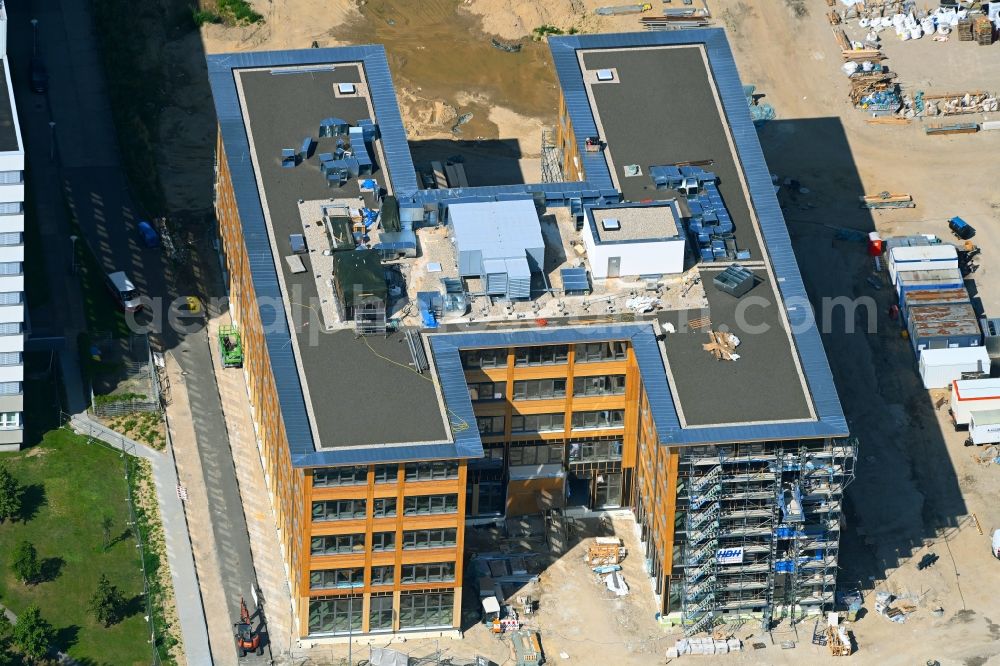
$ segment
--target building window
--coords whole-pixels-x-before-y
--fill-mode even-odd
[[[467,369],[473,368],[484,368],[503,367],[507,365],[508,350],[505,348],[488,349],[464,350],[459,352],[463,367]]]
[[[22,393],[22,383],[17,381],[13,381],[11,382],[0,382],[0,395],[18,395]]]
[[[502,400],[505,396],[505,382],[480,382],[478,383],[469,383],[468,387],[470,398],[473,402],[477,402],[497,400]]]
[[[457,461],[437,461],[435,462],[409,463],[405,464],[405,477],[406,481],[425,481],[434,480],[457,479],[459,475],[459,465]]]
[[[0,429],[4,430],[21,429],[21,412],[0,412]]]
[[[564,413],[545,413],[547,414],[512,415],[511,430],[512,433],[530,433],[560,431],[564,430],[564,423],[565,417]]]
[[[0,292],[0,305],[18,305],[23,303],[23,292]]]
[[[23,331],[23,322],[7,322],[5,323],[0,323],[0,336],[9,335],[20,335]]]
[[[575,362],[579,363],[609,361],[616,361],[625,360],[627,355],[627,343],[623,341],[614,341],[610,342],[577,344],[575,347]]]
[[[409,565],[403,565],[400,582],[404,584],[450,582],[454,582],[455,578],[455,562],[443,562],[441,563],[432,563]]]
[[[401,630],[413,628],[451,626],[454,612],[454,592],[442,592],[440,593],[424,593],[402,594],[400,598],[399,624]]]
[[[323,589],[363,587],[364,583],[363,578],[364,568],[347,568],[345,569],[337,569],[313,571],[310,572],[310,589]]]
[[[380,596],[372,595],[370,599],[369,626],[370,632],[392,630],[394,613],[393,606],[393,598],[391,594],[384,596]]]
[[[446,528],[444,529],[416,530],[404,531],[403,536],[403,550],[451,547],[456,545],[457,530],[454,528]]]
[[[580,377],[574,378],[574,396],[590,396],[621,395],[625,395],[625,375],[606,375],[602,376]]]
[[[311,547],[310,551],[312,555],[332,555],[346,553],[360,553],[364,552],[365,546],[365,534],[356,534],[334,535],[311,537]]]
[[[23,271],[23,262],[0,262],[0,275],[20,275]]]
[[[398,465],[394,464],[389,465],[374,465],[374,479],[375,483],[395,483],[398,479]]]
[[[392,585],[394,581],[394,566],[389,565],[387,566],[373,566],[371,570],[371,585],[375,586],[386,585]]]
[[[515,381],[513,389],[513,400],[536,400],[543,399],[562,398],[566,396],[566,379],[542,379],[538,380],[529,380]]]
[[[23,172],[19,170],[15,170],[13,171],[0,171],[0,184],[19,184],[23,182]]]
[[[309,633],[314,634],[361,632],[362,624],[363,598],[351,596],[341,596],[332,598],[314,598],[309,601]]]
[[[362,485],[367,483],[367,467],[363,466],[351,466],[347,467],[342,467],[318,469],[313,472],[313,487],[323,487],[353,485]]]
[[[448,495],[433,495],[404,497],[404,515],[409,516],[416,515],[437,514],[456,513],[458,509],[458,501],[456,493]]]
[[[347,499],[340,500],[316,501],[312,503],[312,519],[316,522],[361,519],[366,517],[366,499]]]
[[[574,412],[572,415],[572,425],[573,429],[618,428],[624,426],[624,410],[600,410],[596,411]]]
[[[379,498],[373,500],[373,518],[383,518],[396,516],[397,503],[396,498]]]
[[[504,416],[477,416],[476,418],[479,431],[481,435],[504,435]]]
[[[23,213],[23,202],[5,202],[0,204],[0,215],[6,215],[19,214]]]
[[[552,345],[550,346],[540,346],[520,347],[515,350],[515,366],[532,366],[562,364],[567,363],[568,359],[568,345]]]
[[[21,365],[23,361],[22,360],[22,352],[0,352],[0,366],[6,366]]]
[[[17,246],[23,244],[23,232],[4,232],[0,234],[0,246]]]
[[[373,552],[378,551],[391,551],[395,549],[395,532],[376,532],[372,534],[372,545],[371,549]]]
[[[608,440],[602,441],[569,442],[569,462],[587,462],[618,461],[622,460],[623,445],[621,440]]]
[[[510,449],[510,466],[562,463],[563,451],[562,443],[532,442],[528,443],[512,443]]]

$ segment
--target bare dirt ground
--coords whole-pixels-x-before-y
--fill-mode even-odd
[[[922,664],[932,658],[943,665],[1000,663],[1000,606],[993,591],[1000,589],[1000,564],[990,557],[988,534],[1000,525],[1000,466],[978,463],[947,422],[946,405],[921,388],[910,349],[886,314],[892,289],[873,290],[865,281],[872,270],[861,243],[836,240],[834,228],[879,229],[884,235],[925,232],[946,235],[945,219],[957,213],[976,226],[983,259],[972,286],[987,314],[1000,313],[1000,288],[992,279],[1000,246],[1000,194],[993,183],[1000,133],[927,138],[919,122],[904,127],[867,125],[863,113],[850,107],[839,53],[824,16],[828,8],[823,0],[804,0],[805,16],[797,15],[791,1],[714,0],[715,23],[727,29],[743,81],[755,84],[779,116],[759,132],[772,173],[799,179],[809,194],[781,193],[797,256],[811,296],[872,296],[878,308],[852,317],[858,323],[876,322],[875,333],[844,334],[841,320],[824,339],[850,424],[861,441],[857,478],[849,492],[841,560],[843,587],[857,585],[865,592],[868,612],[852,629],[859,649],[852,661],[863,664]],[[540,24],[590,32],[638,29],[636,16],[599,19],[592,11],[598,0],[427,0],[418,4],[393,0],[272,0],[252,3],[267,19],[262,25],[245,28],[207,27],[173,46],[182,86],[161,130],[165,185],[172,205],[182,210],[210,207],[210,172],[189,168],[191,160],[204,163],[213,132],[211,100],[199,75],[202,52],[325,46],[341,43],[385,42],[409,135],[414,141],[462,139],[497,151],[491,140],[511,139],[519,149],[518,166],[528,181],[537,167],[540,127],[554,125],[557,94],[547,50],[528,36]],[[647,638],[651,615],[635,611],[635,625],[623,626],[572,553],[555,564],[542,580],[543,609],[538,616],[550,662],[573,664],[663,664],[662,652],[639,653],[633,647]],[[955,40],[896,43],[884,33],[888,61],[909,93],[1000,88],[1000,44],[985,48]],[[809,644],[811,621],[761,639],[767,648],[715,659],[731,663],[792,664],[830,660],[824,649]],[[886,590],[911,599],[917,608],[905,624],[895,624],[871,612],[873,591]],[[913,209],[871,213],[857,209],[857,195],[885,190],[912,193],[918,205]],[[447,653],[468,657],[480,648],[503,664],[503,648],[474,628],[466,641],[449,643]],[[525,43],[521,53],[511,55],[489,47],[487,33]],[[649,593],[640,575],[629,577],[633,601]],[[929,570],[917,571],[916,562],[931,552],[940,558]],[[412,654],[431,654],[434,644],[406,644]],[[459,115],[474,114],[458,132],[451,131]],[[756,633],[749,625],[736,632],[744,640]],[[795,649],[780,649],[782,639],[796,642]]]

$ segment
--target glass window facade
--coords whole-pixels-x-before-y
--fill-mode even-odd
[[[459,478],[459,463],[456,461],[437,461],[435,462],[407,463],[405,466],[405,480],[409,482],[416,481],[423,481],[453,479]]]
[[[403,565],[400,581],[403,584],[449,582],[455,581],[455,562],[443,562],[441,563],[429,563],[409,565]]]
[[[390,464],[386,465],[374,465],[374,479],[375,483],[395,483],[398,479],[398,465],[394,464]]]
[[[569,462],[589,462],[618,461],[622,460],[623,445],[622,440],[603,440],[597,441],[569,442]]]
[[[452,626],[454,611],[454,592],[440,592],[438,593],[410,593],[402,594],[400,598],[399,624],[401,629]]]
[[[371,549],[373,552],[384,551],[390,551],[395,549],[395,532],[389,531],[384,532],[374,532],[372,535],[372,544]]]
[[[458,497],[455,493],[446,495],[435,495],[404,497],[404,515],[418,515],[437,514],[456,513],[458,509]]]
[[[580,377],[574,378],[574,396],[591,396],[624,395],[626,388],[625,375],[600,375],[602,376]]]
[[[370,599],[369,620],[369,627],[370,631],[390,631],[393,627],[393,598],[390,593],[389,595],[372,595]]]
[[[382,518],[397,516],[397,502],[396,498],[377,498],[373,500],[373,518]]]
[[[477,383],[469,383],[468,388],[471,400],[474,402],[501,400],[505,398],[505,390],[506,386],[504,382],[481,382]]]
[[[505,420],[503,416],[477,416],[477,425],[481,435],[504,435],[504,430]]]
[[[573,429],[587,429],[618,428],[624,426],[624,410],[598,410],[596,411],[573,412],[572,417],[572,425]]]
[[[366,499],[347,499],[340,500],[316,501],[312,503],[312,519],[316,522],[361,519],[366,517]]]
[[[312,537],[310,541],[311,546],[310,551],[312,555],[330,555],[346,553],[363,553],[365,549],[365,536],[362,532],[357,534],[333,535]]]
[[[566,396],[566,379],[562,378],[555,378],[551,379],[527,380],[514,381],[513,389],[513,400],[532,400],[562,398]]]
[[[309,633],[314,634],[326,634],[360,632],[362,628],[363,599],[359,596],[341,596],[332,598],[312,598],[309,603]]]
[[[367,467],[363,466],[358,466],[352,467],[343,467],[318,469],[313,472],[313,487],[325,487],[351,485],[362,485],[367,483]]]
[[[412,530],[403,532],[403,550],[451,547],[456,545],[457,530],[454,528],[443,528],[445,529]]]
[[[564,430],[564,423],[565,417],[564,413],[547,413],[547,414],[513,415],[511,422],[511,433],[527,433],[560,431]]]
[[[528,443],[512,443],[510,447],[510,466],[563,463],[563,443],[537,442]]]
[[[371,570],[371,585],[391,585],[394,581],[394,566],[389,565],[387,566],[373,566]]]
[[[345,568],[341,569],[319,570],[310,572],[310,589],[352,588],[357,587],[363,587],[364,583],[363,578],[364,568]]]
[[[469,369],[503,367],[507,365],[508,351],[505,347],[504,348],[488,349],[468,350],[460,351],[460,357],[464,368]]]
[[[568,345],[551,345],[549,346],[540,346],[520,347],[515,349],[515,366],[531,366],[564,364],[568,362]]]
[[[615,341],[611,342],[589,343],[579,344],[575,345],[575,362],[580,363],[608,361],[618,361],[625,360],[627,356],[627,343],[623,341]]]

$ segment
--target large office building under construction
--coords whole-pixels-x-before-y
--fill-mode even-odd
[[[770,620],[831,609],[834,600],[843,489],[852,477],[855,452],[728,44],[721,30],[551,37],[550,46],[561,89],[558,126],[544,156],[545,183],[467,186],[484,180],[456,160],[415,170],[382,47],[368,46],[209,56],[209,69],[219,122],[216,205],[234,323],[242,330],[249,397],[288,574],[298,636],[311,639],[399,632],[448,633],[461,629],[466,524],[504,517],[626,507],[633,511],[660,611],[695,633],[730,615]]]

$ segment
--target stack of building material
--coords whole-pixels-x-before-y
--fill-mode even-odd
[[[718,360],[726,360],[735,361],[741,357],[735,351],[736,347],[740,344],[739,338],[735,335],[729,332],[712,331],[707,332],[711,342],[703,344],[703,349],[710,352]]]
[[[973,30],[973,23],[971,18],[966,17],[966,18],[959,19],[956,30],[959,41],[974,41]]]
[[[936,125],[928,125],[925,129],[925,135],[943,135],[960,134],[975,133],[979,131],[979,127],[978,123],[957,123],[945,125],[940,124]]]
[[[625,556],[625,549],[621,544],[621,540],[615,537],[597,537],[592,544],[588,547],[587,562],[590,566],[612,565],[616,565],[620,563]]]
[[[678,640],[674,647],[667,649],[667,658],[676,658],[683,655],[709,655],[726,654],[732,652],[738,652],[742,650],[742,644],[739,639],[733,638],[726,640],[719,640],[709,637],[703,638],[687,638]]]
[[[975,18],[973,22],[973,33],[976,42],[980,45],[991,45],[993,40],[993,26],[987,15],[980,15]]]
[[[904,193],[892,193],[884,191],[877,194],[871,195],[863,195],[859,197],[861,207],[869,209],[894,208],[914,208],[915,204],[911,195]]]

